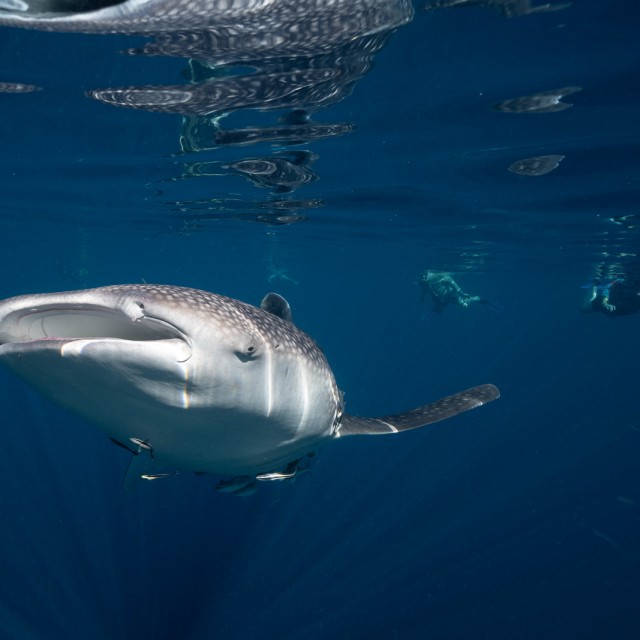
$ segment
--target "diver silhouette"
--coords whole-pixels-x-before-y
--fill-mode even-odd
[[[501,307],[483,297],[472,295],[463,291],[448,272],[436,271],[426,269],[422,273],[418,282],[421,290],[421,302],[428,296],[429,296],[433,304],[432,312],[441,313],[450,304],[466,308],[473,302],[478,302],[488,306],[497,311],[501,311]]]
[[[593,284],[584,286],[592,291],[583,311],[598,311],[609,316],[630,315],[640,311],[640,279],[626,276],[609,279],[596,279]]]

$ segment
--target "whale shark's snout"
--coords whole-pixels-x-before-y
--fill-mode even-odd
[[[192,347],[189,337],[162,313],[156,318],[145,313],[144,303],[135,297],[115,290],[109,291],[94,290],[17,297],[0,303],[0,359],[19,375],[53,400],[102,425],[114,418],[125,423],[145,421],[141,409],[145,406],[155,407],[153,417],[163,409],[185,408],[189,405],[188,380]],[[120,436],[120,428],[108,429],[109,435]]]

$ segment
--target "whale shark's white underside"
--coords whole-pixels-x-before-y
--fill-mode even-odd
[[[298,461],[327,441],[349,435],[387,434],[425,426],[497,399],[499,392],[493,385],[478,386],[405,413],[375,418],[359,418],[345,414],[342,396],[326,358],[312,339],[293,324],[288,303],[274,293],[265,297],[261,309],[214,293],[174,286],[120,285],[87,290],[14,297],[0,302],[0,361],[52,400],[96,423],[114,440],[137,452],[149,453],[158,464],[177,469],[273,479],[293,476]]]

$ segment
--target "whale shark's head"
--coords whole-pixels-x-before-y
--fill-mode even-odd
[[[122,442],[132,438],[152,441],[156,456],[183,468],[231,473],[267,470],[313,448],[318,441],[333,435],[341,408],[340,396],[327,361],[312,339],[288,321],[262,309],[212,293],[174,286],[122,285],[82,291],[22,296],[0,302],[0,360],[54,400],[99,423],[110,436]]]

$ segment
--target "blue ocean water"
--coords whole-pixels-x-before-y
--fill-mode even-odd
[[[491,382],[502,390],[499,401],[431,427],[384,438],[351,438],[326,445],[296,482],[264,483],[247,499],[215,492],[215,479],[185,473],[126,492],[121,487],[129,456],[95,427],[47,401],[5,369],[0,370],[2,425],[0,504],[0,638],[272,639],[633,639],[640,633],[640,529],[639,316],[581,311],[594,278],[640,278],[640,83],[637,4],[629,0],[554,2],[543,12],[525,0],[443,2],[374,4],[370,18],[389,13],[389,25],[355,31],[359,20],[332,21],[331,29],[301,13],[298,31],[304,34],[274,51],[255,42],[218,41],[206,51],[165,36],[48,33],[0,26],[0,175],[2,180],[0,297],[127,283],[166,283],[206,289],[256,304],[275,289],[291,302],[295,323],[317,340],[331,364],[351,414],[382,415],[405,410],[477,384]],[[420,297],[419,278],[424,268],[450,272],[463,289],[495,304],[448,307],[439,315]]]

